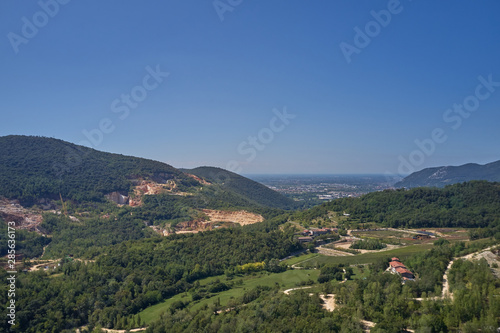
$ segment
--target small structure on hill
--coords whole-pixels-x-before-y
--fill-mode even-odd
[[[301,243],[303,243],[312,242],[313,240],[313,238],[311,237],[298,237],[298,241]]]
[[[408,280],[414,280],[415,278],[414,274],[409,270],[407,268],[397,257],[393,257],[390,262],[389,265],[389,269],[392,273],[400,275],[403,280],[403,283]]]
[[[303,235],[306,236],[311,236],[313,237],[325,234],[328,234],[332,232],[334,230],[327,228],[324,228],[320,229],[307,229],[302,232]]]
[[[431,237],[430,235],[424,234],[418,234],[412,237],[415,240],[421,240],[430,239]]]

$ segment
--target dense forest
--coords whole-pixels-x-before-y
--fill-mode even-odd
[[[0,137],[0,195],[10,198],[18,199],[27,204],[34,204],[38,198],[58,198],[60,193],[63,197],[79,201],[104,201],[104,195],[116,191],[129,192],[134,178],[142,178],[160,181],[165,181],[169,179],[189,179],[182,172],[166,164],[150,160],[102,152],[56,139],[41,137],[13,136]]]
[[[151,238],[134,241],[124,241],[114,246],[104,247],[104,255],[100,256],[95,263],[76,261],[63,263],[55,273],[63,273],[55,278],[46,278],[45,271],[18,275],[18,304],[19,332],[57,332],[87,324],[111,328],[119,317],[131,316],[150,305],[189,289],[196,280],[209,276],[219,275],[235,269],[239,265],[281,258],[301,248],[294,239],[292,230],[279,230],[279,225],[284,222],[282,217],[261,224],[244,227],[218,230],[189,235],[175,235],[163,238]],[[5,305],[7,294],[2,291],[0,303]],[[6,273],[2,269],[1,274],[3,279]]]
[[[493,332],[500,322],[500,284],[487,261],[464,262],[460,257],[498,243],[500,239],[500,184],[476,181],[448,186],[442,189],[428,188],[389,190],[367,194],[362,197],[335,200],[304,211],[287,211],[296,207],[293,202],[262,185],[222,169],[204,167],[186,171],[209,181],[209,185],[163,163],[101,152],[49,138],[9,136],[0,138],[0,196],[19,200],[44,217],[38,228],[41,233],[16,230],[16,253],[24,255],[23,268],[33,265],[29,260],[43,255],[43,259],[55,259],[47,269],[30,272],[19,270],[16,281],[16,326],[12,327],[2,320],[0,332],[41,332],[68,333],[80,328],[82,333],[100,332],[100,328],[128,329],[145,325],[139,315],[154,305],[171,304],[149,323],[146,332],[363,332],[362,319],[377,323],[371,332],[401,332],[408,328],[421,332]],[[305,253],[310,260],[323,255],[314,253],[319,244],[336,240],[354,226],[369,223],[379,226],[413,228],[442,227],[468,227],[469,242],[441,238],[425,244],[425,250],[404,254],[404,263],[417,279],[403,283],[398,275],[386,272],[391,256],[380,255],[366,264],[319,262],[295,285],[312,289],[284,294],[284,281],[241,288],[244,279],[300,272],[285,262]],[[244,226],[222,227],[193,234],[174,234],[164,238],[149,226],[173,227],[183,221],[203,221],[207,217],[201,209],[245,210],[263,215],[266,221]],[[119,206],[105,199],[105,194],[114,191],[129,193],[139,178],[161,182],[175,180],[179,192],[144,196],[139,207]],[[326,234],[305,245],[297,241],[303,226],[319,219],[333,223],[332,218],[338,219],[338,234]],[[377,250],[386,246],[384,241],[365,238],[353,243],[353,248]],[[451,260],[455,260],[448,277],[453,299],[441,297],[445,272]],[[7,255],[7,224],[0,219],[0,255]],[[319,294],[334,294],[337,309],[332,312],[325,311]],[[7,284],[0,284],[0,308],[3,314],[8,303]],[[228,304],[212,300],[225,291],[234,293]],[[37,203],[40,198],[49,199],[54,210],[43,210]],[[0,278],[5,282],[9,274],[2,268]],[[194,307],[192,302],[206,300],[203,306]]]
[[[370,193],[359,198],[347,198],[334,200],[295,215],[296,220],[310,220],[320,217],[326,217],[329,211],[349,213],[351,218],[359,222],[376,222],[388,227],[422,228],[429,227],[457,227],[476,228],[491,227],[495,232],[500,232],[500,183],[491,183],[484,181],[473,181],[466,183],[451,185],[442,189],[434,188],[425,188],[390,190]]]
[[[131,194],[132,187],[142,180],[148,180],[164,183],[170,180],[175,181],[177,191],[183,191],[192,194],[191,202],[184,202],[194,208],[202,207],[218,209],[239,207],[292,209],[296,207],[292,200],[254,181],[222,169],[204,167],[186,171],[207,179],[212,185],[204,186],[182,171],[164,163],[146,159],[103,152],[51,138],[20,136],[6,136],[0,138],[0,196],[19,200],[25,205],[33,205],[41,199],[59,199],[59,195],[75,202],[106,202],[105,195],[114,192],[119,192],[125,195]]]
[[[21,253],[26,257],[31,258],[38,257],[42,255],[43,251],[43,247],[50,243],[51,239],[42,235],[24,230],[16,230],[16,252]],[[8,227],[4,220],[0,216],[0,256],[5,256],[8,252]]]

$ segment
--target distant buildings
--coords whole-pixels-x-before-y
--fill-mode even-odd
[[[414,280],[415,278],[414,274],[409,270],[406,267],[397,257],[394,257],[389,264],[389,268],[388,268],[392,273],[400,275],[403,280],[403,283],[408,280]]]
[[[298,237],[297,240],[301,243],[305,243],[314,241],[315,237],[322,235],[330,234],[335,232],[339,232],[337,228],[324,228],[320,229],[306,229],[301,232],[301,235],[305,237]]]
[[[298,237],[298,241],[301,243],[303,243],[312,242],[313,240],[313,238],[311,237]]]
[[[413,235],[412,239],[417,240],[421,240],[430,239],[431,237],[430,235],[426,234],[418,234],[414,236]]]
[[[335,228],[334,229],[324,228],[322,229],[307,229],[302,232],[302,235],[307,236],[315,237],[320,235],[332,233],[330,232],[336,232],[339,230]]]

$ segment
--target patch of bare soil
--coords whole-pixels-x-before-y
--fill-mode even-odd
[[[132,207],[141,206],[142,204],[142,198],[146,195],[157,195],[163,193],[167,193],[175,195],[187,196],[192,194],[184,192],[178,190],[178,186],[174,180],[168,180],[164,183],[160,183],[148,180],[135,180],[136,186],[135,186],[131,195],[127,195],[119,192],[113,192],[106,195],[106,198],[114,202],[118,205],[128,205]]]
[[[228,222],[237,223],[241,225],[245,225],[252,224],[265,221],[261,215],[253,213],[248,212],[244,210],[238,211],[228,211],[216,210],[202,209],[203,213],[207,215],[210,221],[215,222]]]
[[[211,185],[211,183],[195,175],[186,173],[187,176],[192,178],[196,180],[200,183],[204,185]]]
[[[210,222],[208,222],[202,219],[199,219],[195,220],[182,222],[176,225],[175,228],[175,233],[196,233],[200,231],[208,230],[212,230],[214,228],[214,224]]]
[[[264,219],[261,215],[248,212],[243,210],[239,211],[232,211],[214,210],[204,209],[201,211],[205,214],[204,218],[178,223],[172,231],[160,229],[156,231],[166,236],[171,232],[180,233],[196,233],[201,231],[210,230],[221,227],[229,227],[235,224],[245,225],[252,224],[264,221]]]
[[[330,294],[324,295],[325,294],[320,294],[319,297],[323,300],[324,304],[323,303],[323,308],[330,312],[332,312],[334,311],[336,307],[335,296],[334,294]]]
[[[353,256],[354,254],[346,252],[328,248],[322,247],[324,246],[319,246],[317,249],[320,254],[328,256]]]
[[[22,207],[17,200],[0,199],[0,215],[4,220],[6,222],[15,222],[15,229],[24,229],[30,231],[35,231],[41,233],[41,231],[37,227],[42,223],[43,219],[40,211],[33,210]]]

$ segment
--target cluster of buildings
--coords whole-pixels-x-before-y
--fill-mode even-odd
[[[302,233],[303,236],[309,236],[313,237],[325,234],[328,234],[332,232],[336,232],[339,230],[336,228],[331,229],[329,228],[324,228],[320,229],[305,229]]]
[[[329,234],[333,232],[338,232],[338,228],[324,228],[320,229],[308,229],[304,230],[301,234],[305,237],[300,237],[298,238],[299,242],[304,243],[313,241],[315,237],[326,234]]]
[[[409,270],[406,267],[400,260],[399,258],[395,257],[394,256],[389,264],[389,269],[392,273],[397,274],[399,274],[403,280],[404,281],[410,280],[414,280],[415,278],[414,274]]]

